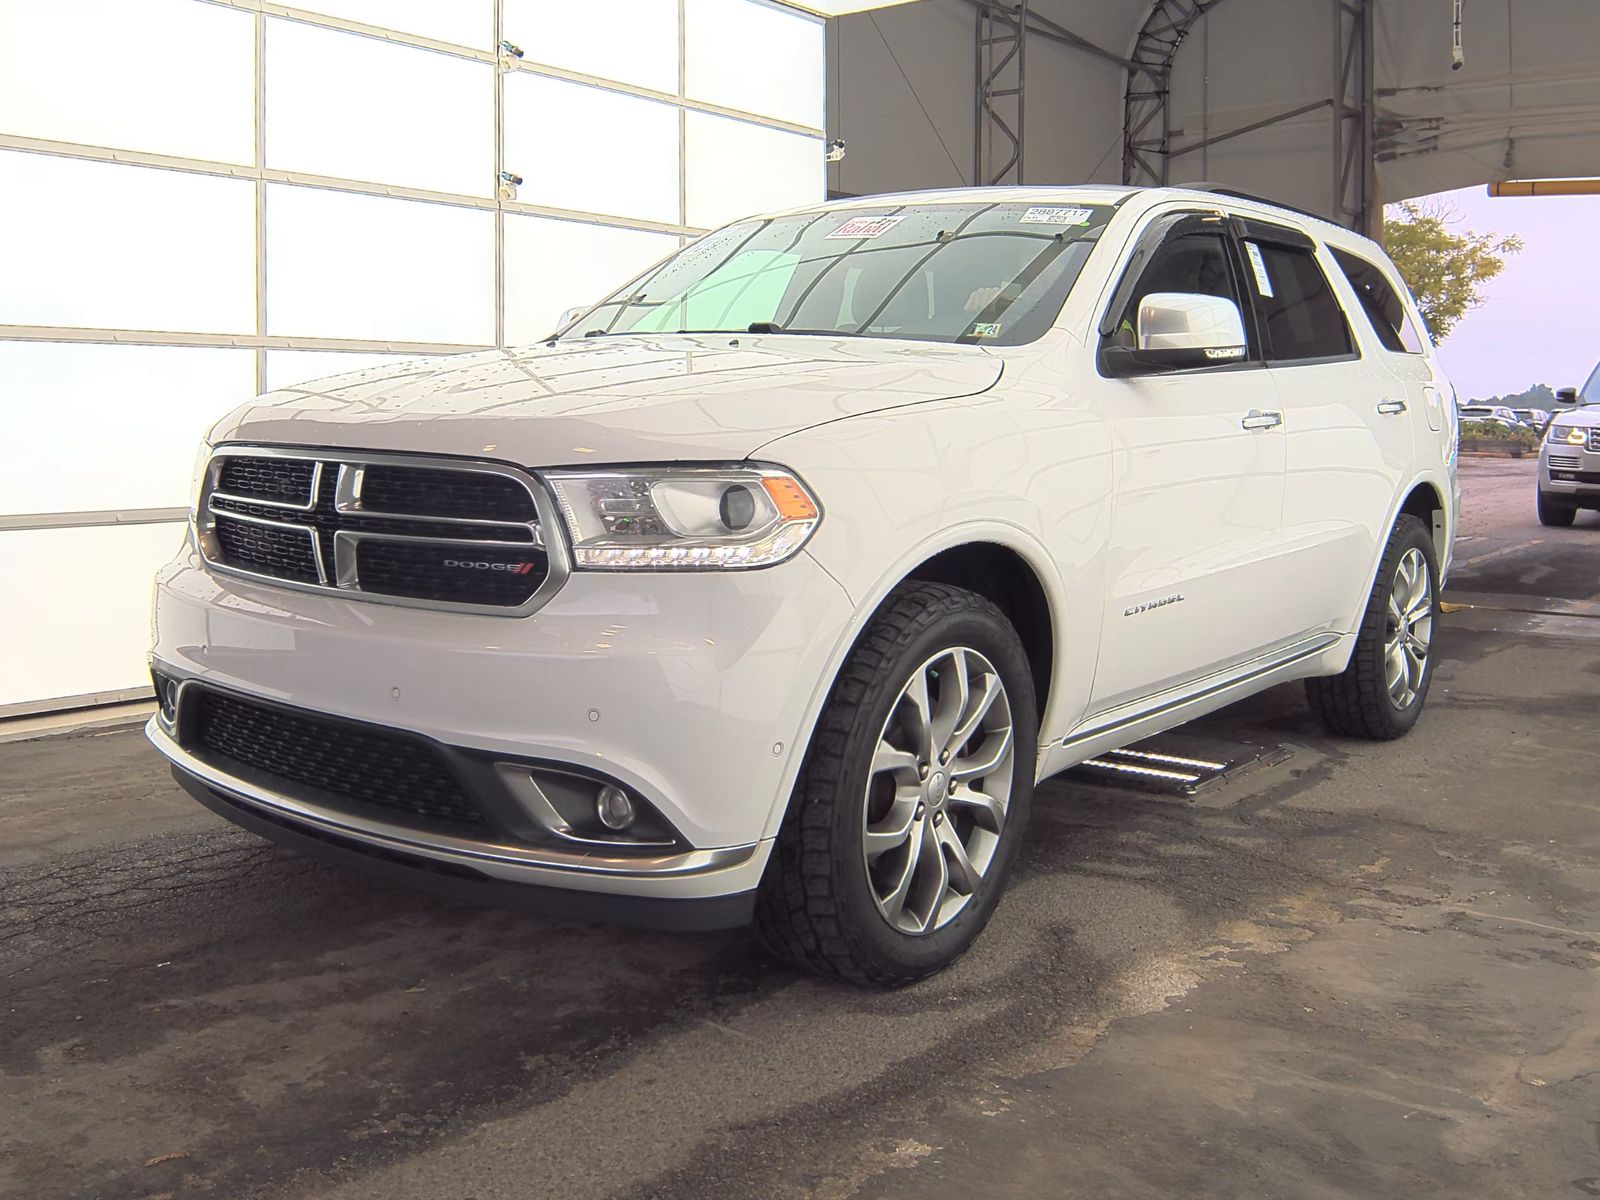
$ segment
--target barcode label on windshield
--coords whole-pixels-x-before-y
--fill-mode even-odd
[[[1075,226],[1088,224],[1092,216],[1092,210],[1079,207],[1061,207],[1035,206],[1027,209],[1020,219],[1020,223],[1048,224],[1052,225]]]
[[[876,238],[887,232],[904,219],[900,216],[886,216],[882,217],[864,217],[851,219],[829,234],[825,235],[827,239],[844,239],[855,240]]]

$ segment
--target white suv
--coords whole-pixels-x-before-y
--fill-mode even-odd
[[[1413,726],[1429,689],[1437,599],[1456,527],[1455,412],[1413,302],[1380,248],[1349,231],[1267,204],[1205,191],[1030,188],[935,192],[856,200],[743,221],[703,237],[537,346],[370,370],[266,395],[219,422],[202,451],[191,539],[158,579],[153,667],[161,708],[147,732],[198,800],[250,829],[329,856],[559,913],[690,929],[755,923],[767,944],[794,962],[863,983],[898,986],[941,968],[969,946],[992,914],[1023,839],[1037,781],[1284,680],[1307,678],[1312,711],[1339,734],[1392,739]]]

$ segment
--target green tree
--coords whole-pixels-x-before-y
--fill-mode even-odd
[[[1555,407],[1555,398],[1554,391],[1548,384],[1536,384],[1524,391],[1494,398],[1490,403],[1498,404],[1516,408],[1538,408],[1552,411]]]
[[[1435,341],[1443,341],[1467,313],[1482,304],[1482,286],[1503,272],[1506,258],[1524,249],[1519,237],[1456,231],[1450,227],[1459,222],[1459,214],[1442,203],[1407,202],[1391,207],[1384,223],[1385,247],[1414,294]]]

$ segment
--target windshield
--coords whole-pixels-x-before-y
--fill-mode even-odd
[[[740,223],[705,236],[584,316],[570,331],[592,337],[628,333],[779,332],[1015,345],[1035,340],[1049,328],[1114,208],[1108,205],[988,204],[897,205],[819,212]]]
[[[1600,405],[1600,363],[1595,369],[1579,393],[1580,403],[1587,405],[1589,404]]]

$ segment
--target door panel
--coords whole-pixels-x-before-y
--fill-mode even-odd
[[[1357,294],[1347,262],[1326,250],[1265,245],[1263,249],[1268,284],[1277,294],[1269,299],[1256,290],[1255,303],[1275,315],[1267,320],[1269,361],[1284,407],[1288,446],[1284,507],[1286,569],[1283,602],[1304,634],[1349,629],[1367,595],[1374,558],[1386,538],[1397,491],[1413,458],[1413,424],[1427,421],[1428,407],[1420,374],[1410,378],[1394,367],[1423,359],[1402,352],[1404,314],[1392,293]]]
[[[1244,369],[1146,378],[1107,384],[1103,413],[1113,431],[1114,484],[1107,606],[1091,709],[1097,714],[1249,659],[1288,640],[1277,601],[1286,440],[1282,425],[1245,429],[1247,414],[1278,412],[1277,393],[1267,370]]]
[[[1286,562],[1283,601],[1301,631],[1308,633],[1347,628],[1369,586],[1373,557],[1387,534],[1386,526],[1400,479],[1412,455],[1411,409],[1422,404],[1420,390],[1413,400],[1405,384],[1372,359],[1356,362],[1273,368],[1283,405],[1288,442],[1283,515]],[[1404,410],[1392,407],[1396,401],[1407,401]]]
[[[1099,410],[1112,431],[1114,472],[1107,596],[1091,710],[1096,715],[1248,660],[1287,641],[1289,634],[1274,596],[1278,581],[1286,442],[1274,379],[1265,368],[1255,314],[1244,295],[1244,263],[1224,217],[1214,214],[1156,218],[1145,238],[1155,240],[1134,283],[1125,278],[1100,326],[1106,345],[1129,345],[1138,339],[1129,316],[1150,292],[1196,293],[1227,298],[1240,306],[1248,343],[1247,364],[1098,383]]]

